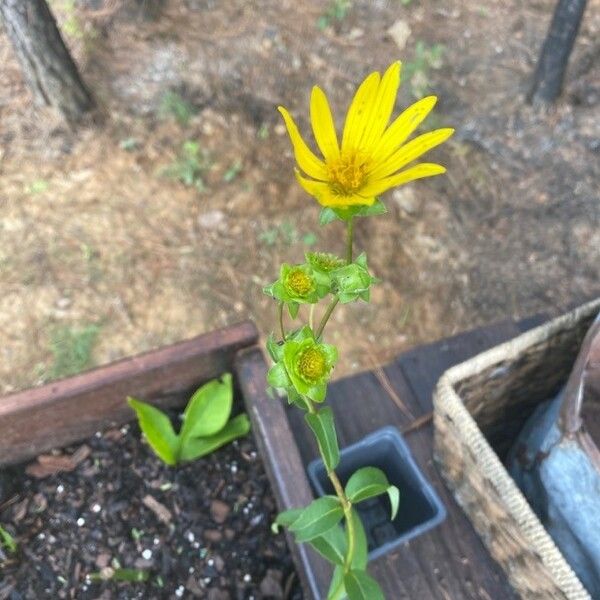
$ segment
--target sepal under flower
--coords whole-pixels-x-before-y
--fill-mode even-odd
[[[380,281],[371,275],[368,270],[366,253],[363,253],[352,263],[334,271],[331,276],[332,278],[332,290],[337,296],[342,304],[361,299],[367,303],[370,299],[370,289],[371,285]]]
[[[297,312],[297,308],[299,304],[313,304],[318,302],[320,298],[324,297],[329,291],[328,281],[324,281],[310,266],[305,264],[297,265],[292,265],[284,263],[281,268],[279,279],[269,286],[263,289],[265,293],[283,302],[287,303],[293,318]],[[296,305],[294,313],[292,315],[292,306]]]

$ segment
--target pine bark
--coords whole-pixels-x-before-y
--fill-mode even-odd
[[[532,86],[527,98],[529,102],[535,105],[550,105],[556,101],[562,90],[567,64],[577,36],[585,9],[587,0],[558,0],[548,33],[542,48],[534,76]]]
[[[70,123],[79,120],[94,107],[94,103],[62,38],[55,20],[45,0],[0,0],[0,14],[3,20],[6,32],[10,39],[22,69],[23,75],[38,105],[54,106]]]

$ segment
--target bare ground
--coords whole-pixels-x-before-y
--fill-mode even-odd
[[[416,43],[443,44],[442,68],[428,70],[427,87],[441,98],[432,126],[455,125],[458,134],[433,157],[449,167],[447,176],[416,183],[388,196],[389,215],[358,224],[358,247],[367,251],[376,274],[383,280],[369,305],[345,307],[336,313],[328,336],[343,349],[338,375],[384,360],[404,348],[486,322],[544,311],[554,314],[597,293],[600,244],[598,185],[600,170],[600,0],[590,0],[570,67],[564,94],[555,110],[543,116],[525,105],[523,100],[554,3],[549,0],[492,2],[414,0],[405,7],[400,1],[355,1],[346,17],[323,31],[315,23],[328,7],[326,2],[172,0],[153,21],[117,2],[81,2],[77,14],[79,30],[67,36],[86,79],[102,106],[104,122],[72,132],[49,113],[33,107],[4,34],[0,34],[0,356],[0,390],[5,392],[46,381],[52,366],[51,331],[59,324],[77,327],[92,323],[101,327],[92,361],[100,364],[251,317],[265,334],[274,327],[273,305],[260,290],[275,277],[280,261],[298,261],[308,248],[342,249],[342,230],[336,225],[317,228],[318,208],[293,181],[291,149],[275,110],[277,103],[291,107],[306,132],[309,89],[316,82],[327,90],[340,121],[355,85],[369,70],[385,68],[393,59],[414,62]],[[203,194],[164,175],[185,140],[196,140],[209,158]],[[161,101],[170,89],[192,104],[196,112],[185,127],[160,114]],[[400,18],[410,26],[411,34],[402,52],[385,31]],[[404,85],[397,108],[411,103],[410,85]],[[53,3],[63,25],[69,16],[58,0]],[[238,163],[242,170],[232,179],[230,168]]]

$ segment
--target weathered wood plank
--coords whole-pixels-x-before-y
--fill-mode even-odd
[[[77,376],[19,392],[0,398],[0,465],[16,463],[29,459],[44,451],[80,440],[111,424],[120,424],[131,420],[134,416],[124,400],[130,394],[162,406],[170,406],[182,402],[182,396],[203,382],[232,369],[233,357],[241,348],[257,343],[258,333],[252,322],[245,323],[218,330],[163,348],[119,361],[81,374]]]
[[[447,369],[468,359],[483,351],[519,335],[522,331],[516,323],[507,320],[487,327],[461,333],[450,338],[431,344],[420,346],[401,355],[394,363],[399,365],[415,396],[420,405],[420,409],[415,416],[432,410],[432,396],[433,390],[440,377]]]
[[[240,353],[236,360],[236,372],[240,386],[252,424],[252,431],[275,495],[280,510],[304,506],[314,500],[304,467],[287,420],[282,401],[268,397],[266,390],[266,380],[267,366],[261,351],[257,347]],[[286,533],[290,549],[301,578],[304,590],[316,600],[320,598],[320,587],[331,575],[331,569],[325,561],[307,546],[294,544],[293,537]]]

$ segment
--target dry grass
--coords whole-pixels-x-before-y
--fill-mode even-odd
[[[91,358],[99,364],[246,318],[254,318],[265,334],[273,327],[273,306],[260,290],[275,277],[280,261],[298,261],[306,248],[304,235],[316,230],[318,245],[341,250],[340,228],[315,229],[318,210],[293,182],[291,153],[273,106],[281,102],[304,114],[311,84],[316,80],[333,93],[335,110],[341,115],[352,85],[369,69],[397,58],[397,48],[381,34],[396,17],[409,20],[415,39],[446,45],[445,68],[432,74],[431,86],[441,94],[440,119],[458,126],[459,136],[437,157],[450,166],[448,178],[418,183],[392,198],[388,217],[358,224],[357,239],[383,283],[374,292],[372,304],[340,309],[330,327],[330,340],[343,346],[340,373],[371,366],[372,357],[381,362],[414,342],[430,340],[485,321],[542,310],[556,310],[596,290],[599,208],[593,197],[593,182],[598,173],[585,142],[597,134],[598,105],[574,107],[567,98],[556,115],[541,119],[521,109],[518,96],[530,67],[531,47],[541,42],[550,0],[535,5],[454,2],[444,7],[431,0],[406,8],[358,1],[336,31],[321,32],[315,25],[323,4],[262,1],[257,12],[241,1],[217,7],[204,2],[170,3],[158,22],[138,21],[121,9],[90,17],[100,34],[88,44],[71,40],[87,78],[110,118],[101,126],[71,132],[46,112],[33,109],[4,36],[0,40],[0,142],[0,215],[2,242],[0,249],[0,392],[41,382],[52,366],[51,333],[57,325],[76,328],[91,323],[102,326]],[[187,139],[197,141],[210,158],[210,168],[203,174],[205,194],[161,174]],[[197,111],[184,127],[160,115],[161,100],[169,89],[178,91]],[[600,29],[592,1],[577,57],[590,51]],[[539,151],[561,134],[560,148],[539,156]],[[287,223],[296,235],[270,235]],[[238,163],[242,168],[229,183],[223,177]],[[592,85],[585,73],[572,85]],[[575,134],[562,133],[568,122]]]

